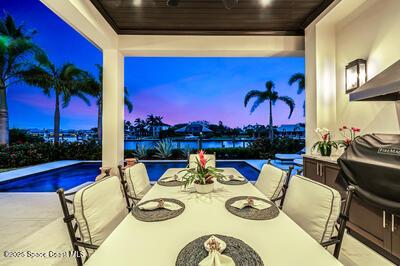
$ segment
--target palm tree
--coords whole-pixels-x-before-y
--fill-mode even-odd
[[[295,105],[294,100],[287,96],[281,96],[275,91],[273,89],[275,86],[272,81],[267,81],[265,85],[266,89],[265,91],[253,90],[249,91],[246,95],[244,101],[244,105],[246,108],[250,99],[255,98],[253,105],[250,112],[253,113],[262,102],[268,101],[269,105],[269,137],[272,142],[274,137],[273,128],[273,123],[272,106],[279,100],[287,104],[290,110],[289,117],[290,118],[293,112]]]
[[[103,103],[103,95],[102,91],[103,87],[103,68],[100,64],[95,64],[98,71],[97,79],[92,76],[88,74],[84,90],[87,93],[92,96],[96,99],[96,104],[98,108],[97,130],[99,143],[102,139],[102,125]],[[125,86],[124,91],[124,103],[130,114],[133,109],[133,105],[130,101],[128,97],[129,93],[127,88]]]
[[[52,63],[50,61],[44,53],[36,57],[36,60],[41,64],[23,73],[25,81],[30,85],[42,88],[44,93],[49,96],[53,90],[55,97],[54,129],[54,143],[59,143],[60,129],[60,103],[62,103],[62,108],[66,108],[69,104],[73,96],[79,97],[88,105],[90,105],[90,101],[86,97],[83,89],[86,72],[82,70],[70,63],[64,63],[61,67],[57,67]]]
[[[31,68],[33,64],[30,61],[35,55],[43,52],[37,45],[32,42],[32,38],[36,33],[36,31],[26,31],[23,25],[17,26],[12,16],[8,15],[0,19],[0,144],[9,144],[9,121],[7,101],[7,89],[18,82],[25,81],[21,74]]]
[[[303,73],[294,73],[290,78],[288,82],[290,86],[297,82],[298,86],[297,94],[300,94],[304,92],[305,90],[305,77]],[[305,116],[305,100],[303,103],[303,116]]]
[[[146,121],[147,125],[151,128],[153,138],[155,135],[155,127],[163,124],[162,119],[164,118],[161,116],[155,116],[152,114],[151,114],[147,116]]]
[[[142,135],[145,129],[146,125],[146,121],[143,120],[139,118],[138,118],[134,120],[134,126],[136,130],[137,132],[138,130],[139,136],[143,136]]]

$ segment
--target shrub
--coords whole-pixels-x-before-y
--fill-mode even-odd
[[[268,159],[273,159],[276,153],[296,153],[304,148],[304,140],[284,138],[277,138],[272,142],[268,139],[264,138],[260,138],[256,140],[250,145],[249,144],[249,149],[251,149],[258,154],[259,158]]]
[[[37,164],[60,160],[101,160],[101,146],[94,141],[87,141],[81,143],[71,142],[73,143],[64,142],[59,144],[55,144],[46,142],[40,143],[30,143],[7,145],[0,145],[0,168],[11,168]]]
[[[17,129],[10,129],[9,134],[9,140],[10,144],[14,144],[33,143],[44,142],[44,140],[42,137],[29,134],[27,130]]]
[[[81,143],[73,142],[63,142],[59,144],[44,142],[7,145],[0,145],[0,168],[11,168],[37,164],[60,160],[101,160],[101,145],[93,141],[85,141]],[[207,153],[216,153],[218,159],[267,159],[274,158],[275,153],[295,153],[301,150],[304,146],[304,140],[284,139],[275,139],[272,144],[268,139],[260,138],[253,142],[249,147],[227,148],[215,148],[205,149]],[[163,147],[163,156],[160,156],[160,150],[152,149],[145,149],[141,151],[125,150],[125,157],[138,157],[141,159],[161,159],[187,159],[187,155],[191,153],[195,153],[197,149],[191,149],[187,147],[183,149],[170,149],[170,145],[165,145],[169,147]],[[140,158],[137,152],[141,153]]]

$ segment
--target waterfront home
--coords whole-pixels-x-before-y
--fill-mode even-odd
[[[103,52],[102,162],[63,161],[23,168],[0,174],[0,197],[2,265],[86,265],[91,266],[158,265],[228,265],[311,266],[356,265],[365,266],[400,265],[400,156],[400,77],[399,72],[400,48],[400,0],[241,0],[231,1],[171,0],[161,1],[133,0],[40,0],[52,11]],[[232,161],[215,160],[219,154],[191,154],[188,161],[140,161],[124,158],[124,58],[129,56],[212,57],[305,57],[306,124],[305,129],[306,152],[303,156],[303,170],[272,161],[239,159]],[[158,145],[157,156],[164,158],[170,153],[168,141]],[[352,137],[337,144],[333,136],[340,136],[344,130],[351,130]],[[55,191],[60,183],[66,189]],[[40,193],[14,193],[27,190]],[[102,173],[94,178],[100,165]],[[361,127],[363,135],[355,138]],[[78,173],[85,173],[86,178],[79,178]]]
[[[279,126],[277,129],[278,135],[283,137],[296,138],[302,139],[305,138],[305,126],[302,124],[286,124]]]
[[[174,131],[177,133],[185,133],[194,135],[198,135],[201,133],[209,133],[213,131],[209,129],[205,123],[201,122],[192,122]]]

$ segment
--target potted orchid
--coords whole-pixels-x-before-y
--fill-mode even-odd
[[[186,172],[182,178],[185,187],[193,183],[196,190],[199,193],[205,194],[213,191],[214,187],[214,178],[222,177],[224,176],[220,173],[224,171],[210,166],[206,167],[207,161],[204,155],[204,151],[200,150],[198,154],[198,158],[196,157],[196,168],[190,168],[182,170],[181,172]]]
[[[354,140],[359,137],[358,134],[359,133],[361,132],[361,129],[359,128],[343,126],[344,127],[339,128],[339,130],[341,133],[344,139],[338,142],[340,147],[344,147],[346,150]]]
[[[316,149],[320,152],[321,156],[330,156],[332,152],[332,148],[333,148],[337,149],[338,147],[337,142],[332,140],[332,136],[330,130],[326,128],[321,129],[317,127],[316,132],[321,140],[315,143],[312,148],[313,150]]]

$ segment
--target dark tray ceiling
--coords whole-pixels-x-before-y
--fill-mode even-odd
[[[334,0],[239,0],[238,5],[229,10],[224,7],[222,0],[180,0],[178,7],[168,7],[165,0],[90,0],[96,7],[118,34],[153,34],[157,35],[166,34],[224,35],[304,35],[304,28],[316,18]],[[269,1],[268,6],[262,7],[263,1]]]

